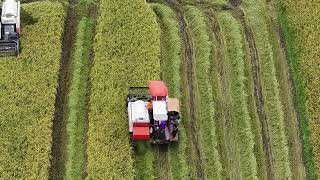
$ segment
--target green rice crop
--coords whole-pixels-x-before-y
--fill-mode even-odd
[[[274,170],[276,179],[283,179],[290,178],[292,175],[290,168],[287,139],[285,132],[284,123],[284,119],[283,108],[280,100],[279,89],[279,85],[276,77],[276,73],[273,53],[268,32],[266,18],[266,8],[263,2],[258,3],[253,0],[245,0],[242,4],[248,23],[252,28],[260,60],[260,73],[266,113],[267,115],[267,119],[270,132],[269,133],[271,146],[272,156],[274,163]]]
[[[160,22],[160,26],[162,31],[161,35],[162,53],[162,61],[161,66],[163,79],[168,86],[169,90],[169,95],[172,97],[179,98],[181,97],[180,88],[181,88],[180,67],[182,55],[182,46],[181,39],[179,33],[179,25],[177,21],[176,16],[172,10],[168,7],[160,4],[152,4],[153,9],[157,15]],[[170,153],[170,164],[172,172],[173,179],[188,179],[189,168],[187,162],[187,156],[186,152],[187,144],[186,133],[184,128],[182,124],[179,127],[179,143],[170,145],[169,149]],[[184,123],[184,117],[182,117],[182,123]]]
[[[52,139],[52,122],[55,109],[55,99],[61,55],[61,39],[64,26],[65,10],[61,3],[55,2],[36,2],[22,5],[23,11],[22,16],[29,15],[33,21],[24,21],[27,19],[22,19],[23,33],[21,37],[22,50],[18,58],[14,57],[0,57],[0,101],[2,104],[0,111],[0,179],[48,179],[49,174],[50,158]]]
[[[132,151],[128,133],[128,119],[126,111],[126,98],[128,87],[133,86],[146,86],[149,80],[155,79],[159,79],[160,65],[160,30],[157,24],[155,15],[147,3],[143,0],[132,1],[130,0],[104,0],[100,2],[99,13],[99,17],[97,21],[96,33],[94,46],[95,56],[91,74],[91,78],[92,86],[90,100],[88,139],[88,163],[87,165],[88,179],[133,179],[135,174],[134,169],[134,160],[131,155]],[[150,159],[144,162],[150,162],[153,157],[144,157]],[[153,170],[153,168],[145,167],[145,170]],[[150,167],[150,163],[145,165]]]
[[[226,63],[229,68],[230,66],[230,86],[232,89],[231,93],[232,97],[232,112],[234,119],[233,119],[235,126],[234,130],[235,130],[237,134],[238,152],[240,155],[240,165],[241,173],[239,176],[243,179],[257,179],[257,163],[253,152],[254,144],[254,138],[252,133],[251,120],[249,113],[247,95],[245,91],[244,61],[243,42],[242,34],[239,23],[227,12],[219,14],[218,18],[221,25],[224,37],[226,48]]]
[[[213,119],[214,111],[214,106],[212,94],[212,87],[209,82],[210,80],[209,74],[210,62],[211,42],[209,38],[207,24],[204,16],[200,10],[191,6],[187,7],[186,15],[189,26],[190,24],[192,39],[193,37],[193,45],[195,57],[194,61],[195,67],[196,80],[198,89],[197,92],[199,112],[199,119],[200,137],[200,148],[204,157],[206,164],[204,165],[207,178],[212,179],[212,178],[221,179],[221,173],[222,169],[219,156],[217,149],[216,129],[215,124]]]

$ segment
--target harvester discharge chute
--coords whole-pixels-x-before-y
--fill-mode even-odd
[[[174,142],[178,141],[178,126],[180,122],[179,107],[179,100],[175,98],[169,98],[168,94],[168,90],[165,84],[161,81],[150,81],[149,87],[129,87],[129,93],[127,97],[128,117],[129,128],[129,132],[131,135],[133,141],[150,141],[155,144],[166,144],[170,142]]]
[[[20,51],[20,1],[16,2],[15,0],[5,0],[2,4],[0,11],[1,17],[1,22],[0,27],[1,31],[0,36],[0,56],[14,55],[18,55]]]

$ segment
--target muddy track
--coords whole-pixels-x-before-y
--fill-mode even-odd
[[[194,92],[194,79],[193,54],[193,47],[192,43],[191,36],[188,30],[187,23],[184,16],[183,8],[181,4],[175,0],[165,0],[167,5],[176,13],[180,29],[180,33],[182,37],[184,48],[184,59],[186,67],[187,72],[186,77],[187,75],[187,86],[189,94],[188,101],[189,105],[190,123],[187,128],[190,133],[191,142],[192,142],[195,149],[196,157],[196,162],[194,162],[196,167],[197,179],[205,179],[205,173],[203,167],[203,162],[200,149],[198,145],[199,142],[197,125],[196,104],[196,100]]]
[[[71,60],[72,49],[75,39],[76,34],[74,32],[76,31],[77,19],[75,10],[72,6],[77,2],[71,1],[67,11],[67,15],[65,21],[63,37],[62,42],[62,53],[58,78],[58,84],[55,103],[55,108],[52,131],[52,140],[51,157],[49,173],[49,179],[55,180],[59,179],[63,179],[65,171],[65,167],[64,167],[66,156],[65,152],[67,137],[66,124],[66,120],[65,116],[67,103],[70,76]]]
[[[260,121],[261,127],[261,132],[263,144],[263,147],[267,162],[267,173],[268,179],[274,179],[273,164],[271,149],[270,142],[269,132],[269,128],[267,122],[267,118],[264,105],[264,100],[262,92],[262,87],[260,78],[259,73],[260,75],[260,68],[259,61],[260,61],[257,48],[256,47],[255,41],[252,29],[251,28],[247,23],[244,17],[244,12],[239,8],[235,8],[232,12],[233,17],[238,20],[240,24],[244,29],[245,34],[245,38],[249,46],[250,56],[251,61],[254,85],[254,93],[256,101],[257,113]]]

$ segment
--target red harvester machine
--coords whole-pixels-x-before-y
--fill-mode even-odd
[[[166,144],[170,142],[174,142],[178,141],[178,126],[180,122],[179,107],[179,100],[176,98],[169,98],[168,94],[168,90],[164,82],[160,81],[150,81],[149,87],[129,87],[129,93],[127,97],[129,132],[131,135],[133,141],[150,141],[155,144]]]

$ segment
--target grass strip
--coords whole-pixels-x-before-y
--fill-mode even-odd
[[[182,44],[180,36],[179,27],[176,17],[175,13],[168,7],[160,4],[152,4],[153,9],[157,15],[159,19],[161,28],[161,34],[162,56],[162,62],[161,66],[163,79],[169,87],[169,93],[171,97],[175,97],[180,99],[181,95],[180,89],[181,87],[180,69],[182,53]],[[187,138],[185,130],[182,124],[179,128],[179,143],[170,145],[169,149],[170,153],[170,163],[173,179],[187,179],[189,172],[189,167],[187,163],[187,156],[186,152],[187,144]]]
[[[249,42],[246,37],[245,30],[242,23],[242,35],[244,40],[245,46],[244,45],[243,50],[245,53],[245,64],[244,62],[245,70],[245,89],[247,96],[249,115],[251,118],[251,126],[252,132],[254,136],[254,152],[257,164],[257,175],[259,179],[267,179],[267,166],[266,155],[264,149],[263,137],[262,132],[262,125],[259,118],[258,111],[258,107],[256,101],[257,99],[255,90],[256,86],[254,80],[255,76],[252,74],[254,74],[252,66],[252,57],[251,53],[255,52],[254,51],[253,47],[250,47],[250,43],[255,43],[253,42]]]
[[[135,179],[140,180],[148,180],[157,178],[155,176],[156,173],[154,171],[153,164],[155,160],[155,154],[152,150],[151,146],[149,142],[135,142],[135,147],[136,145],[135,152],[135,171],[136,169]]]
[[[306,90],[307,87],[305,82],[307,78],[301,74],[304,73],[301,66],[309,66],[303,61],[304,57],[304,53],[302,53],[306,51],[304,48],[305,36],[309,36],[305,32],[301,33],[299,24],[303,23],[307,23],[307,27],[314,25],[314,19],[309,17],[308,18],[310,22],[313,22],[308,24],[308,21],[301,20],[301,18],[305,18],[303,13],[307,13],[314,12],[308,10],[305,12],[299,8],[297,9],[299,2],[295,1],[288,1],[284,0],[278,2],[277,7],[279,13],[278,14],[285,37],[287,49],[287,54],[289,61],[290,71],[292,76],[294,88],[295,98],[295,104],[298,109],[298,117],[302,134],[303,144],[303,150],[309,178],[314,180],[317,179],[317,172],[315,164],[315,154],[313,153],[312,134],[312,129],[310,123],[311,119],[307,111],[307,100],[308,96]],[[314,5],[308,4],[311,9]],[[310,63],[314,63],[312,60]],[[315,77],[315,74],[311,75]],[[313,58],[309,59],[313,60]]]
[[[92,46],[92,39],[94,27],[94,21],[88,18],[83,17],[79,23],[78,28],[75,46],[75,52],[73,57],[72,68],[73,69],[69,95],[68,101],[67,126],[68,139],[67,146],[67,151],[66,170],[65,179],[81,179],[83,176],[86,161],[85,155],[86,151],[85,150],[86,122],[87,118],[86,113],[86,98],[88,90],[89,82],[88,83],[89,78],[90,58],[90,53]]]
[[[297,107],[294,102],[294,89],[292,75],[290,74],[289,65],[289,60],[286,56],[286,51],[285,38],[281,29],[279,19],[277,16],[277,2],[268,2],[267,5],[268,15],[267,19],[268,23],[268,29],[270,36],[271,43],[273,51],[274,59],[276,59],[275,64],[277,79],[279,83],[280,95],[280,99],[282,103],[283,107],[285,124],[285,130],[288,141],[289,153],[290,168],[294,175],[298,179],[307,179],[306,171],[307,172],[305,163],[303,161],[303,146],[302,135],[301,130],[299,126],[299,119],[297,113]]]
[[[290,167],[287,139],[285,133],[283,108],[280,99],[279,86],[276,75],[275,65],[273,53],[268,32],[266,17],[266,13],[267,11],[264,2],[257,3],[256,1],[252,0],[245,0],[242,4],[248,23],[252,28],[256,44],[259,53],[260,63],[260,73],[262,84],[262,88],[264,97],[265,109],[266,109],[268,125],[270,130],[269,134],[270,138],[272,157],[273,155],[275,178],[278,179],[286,179],[292,177],[292,173]]]
[[[227,0],[185,0],[182,2],[186,3],[190,5],[196,3],[202,4],[205,5],[209,5],[218,6],[227,5],[229,1]]]
[[[239,23],[228,12],[224,12],[219,14],[219,21],[220,21],[224,37],[226,48],[226,64],[230,67],[230,83],[232,99],[232,111],[234,119],[233,120],[235,123],[235,130],[237,134],[238,152],[240,155],[241,173],[240,175],[241,179],[257,179],[257,164],[254,153],[254,138],[252,133],[251,122],[251,118],[249,115],[248,102],[247,95],[245,91],[245,77],[244,71],[245,67],[244,65],[243,38]]]
[[[198,89],[196,91],[197,98],[199,110],[198,111],[199,122],[198,123],[199,127],[200,141],[199,143],[200,145],[199,149],[204,157],[206,164],[204,165],[205,169],[205,173],[208,179],[221,179],[221,175],[222,167],[220,162],[220,158],[217,149],[217,138],[215,133],[216,129],[215,124],[213,117],[214,113],[214,106],[212,94],[212,87],[209,81],[210,79],[209,74],[211,51],[211,42],[208,33],[208,29],[205,18],[200,10],[192,6],[188,6],[186,13],[187,20],[190,26],[191,30],[191,34],[193,38],[195,58],[194,62],[195,66],[196,81]]]

